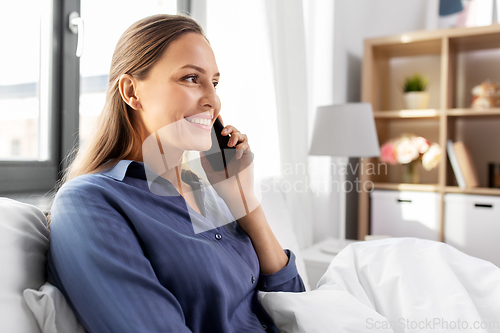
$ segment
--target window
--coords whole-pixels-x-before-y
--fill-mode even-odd
[[[48,156],[47,151],[48,146],[47,125],[47,98],[46,94],[48,83],[46,73],[41,70],[41,63],[46,61],[47,44],[50,34],[47,24],[50,14],[46,9],[48,1],[28,0],[20,2],[13,2],[8,5],[9,9],[0,11],[0,43],[4,46],[12,45],[10,52],[6,52],[7,48],[0,52],[0,103],[0,148],[0,160],[46,160]],[[12,146],[8,143],[12,142]],[[20,146],[24,147],[20,150]]]
[[[177,0],[142,0],[138,6],[136,0],[109,1],[93,0],[81,0],[81,15],[85,23],[85,34],[84,51],[80,61],[80,79],[79,132],[80,146],[84,146],[92,128],[104,105],[109,72],[113,51],[120,36],[131,24],[144,17],[160,13],[175,14],[177,10]]]
[[[54,0],[28,0],[19,2],[12,2],[0,11],[0,43],[4,46],[0,55],[0,113],[0,193],[28,190],[48,190],[53,186],[57,177],[58,166],[56,161],[57,145],[54,122],[55,110],[54,88],[56,84],[54,62],[57,56],[56,33],[53,27],[58,19],[54,17],[55,5]]]
[[[26,0],[11,3],[0,11],[0,42],[6,47],[0,54],[0,130],[0,193],[27,192],[46,192],[52,189],[68,164],[67,155],[79,143],[80,135],[83,144],[94,121],[104,105],[104,97],[111,56],[119,36],[133,22],[143,17],[158,13],[176,13],[177,3],[183,8],[189,8],[189,0],[147,0],[139,2],[132,0],[114,1],[78,0]],[[85,36],[83,56],[79,58],[75,56],[77,36],[69,30],[68,19],[71,12],[80,13],[80,5],[85,23]]]

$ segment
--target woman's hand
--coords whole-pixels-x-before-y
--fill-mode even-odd
[[[233,214],[233,218],[237,219],[247,214],[258,206],[258,202],[255,197],[254,190],[253,159],[253,155],[250,149],[247,135],[243,134],[231,125],[223,127],[222,136],[232,135],[227,146],[236,148],[236,156],[230,160],[225,170],[219,171],[214,171],[211,165],[203,152],[200,152],[201,163],[210,183],[221,197],[226,203]],[[220,122],[224,125],[221,116],[219,115]]]

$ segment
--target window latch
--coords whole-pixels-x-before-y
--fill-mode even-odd
[[[84,21],[76,11],[74,11],[70,13],[69,18],[69,28],[71,32],[77,35],[77,41],[76,56],[80,58],[83,52],[84,34]]]

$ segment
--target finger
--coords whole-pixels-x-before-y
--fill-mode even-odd
[[[239,159],[241,158],[245,150],[250,150],[250,148],[248,142],[244,142],[239,144],[236,146],[236,158]]]
[[[221,117],[220,112],[218,116],[218,117],[223,126],[224,126],[224,121],[223,123],[222,116]]]
[[[235,127],[231,125],[227,125],[223,130],[222,133],[223,135],[227,135],[235,133],[240,133]]]
[[[239,133],[233,133],[233,136],[232,134],[228,144],[229,147],[235,146],[240,143],[249,141],[248,140],[247,135],[243,134],[238,132]]]

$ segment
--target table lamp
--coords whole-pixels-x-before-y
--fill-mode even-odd
[[[347,104],[342,104],[318,107],[316,115],[313,136],[311,145],[309,155],[342,157],[341,162],[348,164],[348,157],[376,157],[380,155],[380,150],[371,103],[349,103]],[[346,193],[342,186],[345,181],[345,173],[341,178],[340,187],[339,232],[337,244],[327,244],[321,248],[323,251],[336,254],[345,247],[346,241]]]

